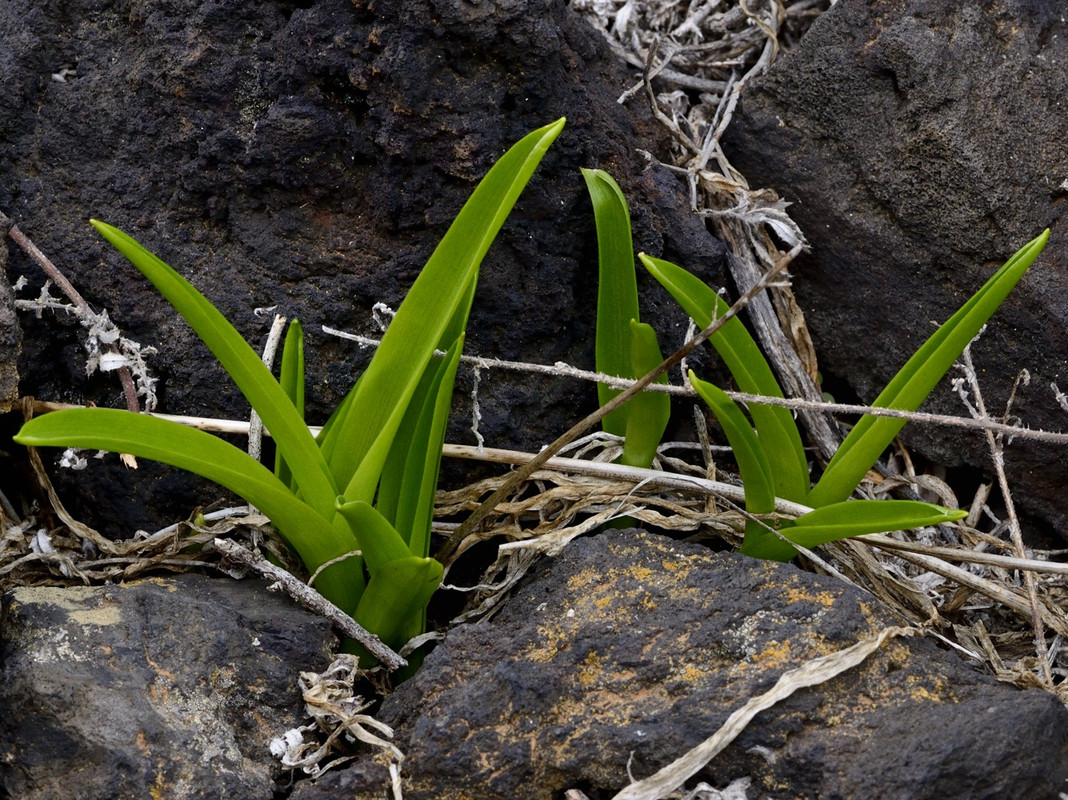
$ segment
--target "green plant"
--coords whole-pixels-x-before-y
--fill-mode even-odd
[[[275,440],[278,454],[274,473],[237,448],[213,436],[157,418],[108,409],[79,409],[53,413],[30,420],[14,438],[23,445],[77,447],[129,453],[192,471],[230,489],[263,511],[312,572],[323,567],[315,583],[320,592],[394,649],[424,629],[426,605],[442,578],[442,565],[428,556],[433,500],[452,388],[481,260],[542,157],[563,128],[564,119],[528,134],[503,155],[475,189],[406,296],[371,362],[315,439],[303,418],[303,341],[299,325],[290,326],[283,351],[280,383],[225,318],[184,278],[122,231],[96,220],[92,225],[149,279],[203,340],[257,412]]]
[[[653,328],[639,321],[638,297],[629,210],[621,189],[613,178],[605,171],[582,169],[583,174],[594,210],[598,241],[599,273],[596,335],[596,370],[600,373],[633,380],[641,377],[659,365],[663,359]],[[649,467],[652,463],[670,416],[670,397],[663,392],[644,392],[606,416],[601,423],[604,431],[624,438],[624,447],[619,461],[627,466]],[[599,382],[598,387],[599,402],[603,406],[619,394],[619,390]],[[667,384],[666,374],[659,382]]]
[[[777,496],[814,509],[794,520],[779,520],[775,527],[782,538],[756,519],[747,522],[742,552],[760,558],[788,560],[798,553],[789,541],[807,547],[857,535],[926,526],[964,517],[965,513],[922,502],[849,500],[857,486],[901,429],[906,420],[866,414],[850,432],[814,486],[810,486],[807,464],[797,427],[788,408],[755,404],[750,407],[752,425],[738,405],[719,388],[690,374],[691,384],[717,417],[736,456],[745,492],[747,511],[754,515],[771,515]],[[1050,234],[1048,230],[1016,252],[967,302],[920,347],[872,404],[877,407],[915,412],[1041,252]],[[709,339],[743,392],[782,398],[782,392],[767,362],[740,321],[734,317]],[[700,327],[706,327],[727,311],[727,304],[709,287],[679,266],[640,254],[641,261]]]

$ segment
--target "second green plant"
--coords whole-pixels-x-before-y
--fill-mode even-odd
[[[904,425],[905,419],[865,414],[853,428],[813,487],[810,482],[800,435],[791,412],[782,406],[750,404],[751,423],[737,403],[717,387],[689,373],[691,384],[716,415],[736,456],[745,493],[747,511],[756,518],[774,514],[776,496],[814,509],[793,520],[749,520],[741,552],[761,558],[788,560],[798,554],[792,543],[807,547],[858,535],[922,527],[963,518],[966,512],[915,501],[850,500],[851,495]],[[873,403],[875,407],[915,412],[1038,256],[1049,237],[1048,230],[1023,247],[917,350]],[[780,398],[784,395],[770,367],[740,320],[732,317],[710,340],[742,392]],[[643,255],[639,259],[701,328],[728,311],[726,303],[706,284],[682,268],[668,262]]]

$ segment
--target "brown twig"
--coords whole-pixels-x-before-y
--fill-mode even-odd
[[[563,434],[528,463],[516,471],[454,531],[434,556],[445,565],[457,551],[461,544],[492,511],[505,498],[522,482],[539,469],[562,448],[571,442],[610,413],[624,404],[693,352],[701,344],[721,329],[724,324],[735,316],[758,294],[782,273],[802,248],[798,245],[782,256],[769,271],[732,305],[730,309],[690,341],[686,343],[657,367],[609,402],[590,414]]]
[[[379,638],[362,627],[351,617],[312,588],[289,573],[237,543],[227,539],[215,538],[214,545],[228,560],[246,567],[267,579],[278,583],[283,590],[304,607],[327,618],[346,636],[360,643],[387,668],[394,670],[406,665],[408,662],[383,643]]]
[[[98,316],[84,298],[58,268],[19,228],[9,217],[0,211],[0,227],[7,227],[7,234],[46,274],[59,289],[74,305],[85,320],[96,320]],[[122,387],[127,408],[136,414],[140,411],[137,389],[127,366],[120,366],[117,370]],[[118,347],[112,343],[105,346],[108,352],[119,353]]]

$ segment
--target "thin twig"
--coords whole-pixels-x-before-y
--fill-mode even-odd
[[[982,431],[987,430],[1013,438],[1029,439],[1052,444],[1068,444],[1068,433],[1026,428],[1013,424],[1008,424],[989,418],[971,418],[861,405],[774,397],[727,390],[726,395],[741,403],[779,406],[794,410],[807,409],[844,414],[869,414],[873,416],[904,419],[919,424],[949,426]],[[247,436],[250,424],[246,421],[158,413],[152,412],[153,416],[211,432]],[[542,371],[606,383],[616,388],[630,388],[636,381],[566,367],[544,367],[540,365],[526,365]],[[86,407],[81,405],[33,399],[32,407],[35,414]],[[662,391],[681,396],[697,396],[692,388],[654,383],[644,387],[644,391]],[[491,362],[491,366],[499,366],[494,359],[469,358],[474,360]],[[309,426],[311,433],[316,436],[322,428]]]
[[[1010,536],[1018,558],[1026,559],[1026,552],[1019,523],[1004,467],[1004,451],[1000,436],[996,437],[992,431],[986,430],[985,435],[1008,518]],[[1049,662],[1042,617],[1034,577],[1030,571],[1024,571],[1023,576],[1025,588],[1030,602],[1035,643],[1044,681],[1051,690],[1053,685]],[[981,417],[988,416],[977,376],[971,356],[971,343],[964,349],[961,358],[964,373],[974,395],[975,401],[974,416]],[[1010,409],[1006,408],[1006,419]]]
[[[391,671],[408,664],[405,660],[382,642],[379,638],[362,627],[351,617],[312,588],[289,573],[237,543],[227,539],[215,538],[214,545],[228,560],[241,565],[276,583],[300,605],[329,619],[346,636],[360,643],[376,658]]]
[[[8,216],[0,212],[0,226],[8,226],[7,235],[21,247],[26,254],[30,256],[87,320],[94,320],[99,317],[91,308],[88,303],[58,268],[19,228]],[[140,409],[136,386],[127,366],[120,366],[117,370],[122,387],[127,408],[136,414]],[[108,352],[119,353],[117,346],[112,343],[106,345]]]

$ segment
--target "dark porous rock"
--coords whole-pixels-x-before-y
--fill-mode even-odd
[[[176,0],[106,4],[85,0],[46,4],[18,0],[0,5],[0,59],[6,84],[0,100],[0,207],[54,260],[95,308],[104,308],[130,338],[162,350],[150,363],[160,377],[161,412],[244,418],[248,410],[213,358],[145,280],[87,226],[92,216],[122,227],[190,279],[251,342],[263,342],[271,317],[253,313],[264,306],[301,318],[307,335],[309,420],[320,424],[346,393],[369,356],[355,345],[322,333],[321,325],[376,335],[369,309],[380,300],[395,308],[481,176],[512,142],[566,114],[568,127],[550,150],[483,265],[466,351],[492,357],[592,367],[597,265],[593,215],[579,167],[605,167],[619,180],[631,202],[637,245],[721,282],[723,249],[690,210],[676,179],[659,167],[650,171],[637,149],[659,150],[665,135],[656,123],[614,102],[632,79],[594,29],[560,0],[405,0],[227,3]],[[481,431],[492,446],[537,448],[554,439],[597,402],[590,384],[497,371],[480,377]],[[119,389],[111,375],[86,379],[78,325],[46,314],[42,320],[25,317],[22,393],[52,399],[120,406]],[[146,528],[188,513],[190,504],[211,497],[179,483],[169,492],[105,491],[109,482],[122,482],[121,467],[109,466],[94,485],[79,475],[58,477],[70,509],[105,528]],[[664,350],[682,343],[685,319],[658,288],[643,311],[667,336]],[[13,251],[10,272],[29,277],[34,295],[43,277],[22,253]],[[459,409],[450,439],[471,442],[467,407]],[[473,375],[463,367],[456,396],[468,397]]]
[[[1053,231],[1046,251],[1010,296],[973,351],[988,409],[1000,415],[1021,367],[1030,371],[1030,384],[1019,387],[1013,410],[1028,426],[1063,431],[1067,421],[1050,385],[1068,386],[1068,204],[1068,68],[1068,48],[1063,5],[1042,0],[991,0],[962,4],[910,1],[841,0],[812,26],[799,46],[748,87],[724,143],[731,159],[752,183],[777,189],[812,243],[811,255],[794,263],[794,286],[809,323],[824,372],[846,379],[863,400],[871,401],[938,323],[945,321],[1012,254],[1048,226]],[[1006,453],[1017,503],[1062,531],[1068,530],[1068,507],[1063,500],[1068,464],[1055,447],[1014,439]],[[942,463],[990,467],[983,437],[912,425],[905,429],[908,443]],[[925,409],[968,416],[946,380]]]
[[[379,717],[397,729],[397,744],[405,754],[405,800],[550,798],[576,787],[596,799],[628,785],[628,765],[638,779],[674,760],[715,732],[735,709],[770,688],[784,672],[812,658],[840,650],[895,624],[872,597],[830,578],[634,531],[606,533],[570,544],[560,557],[540,564],[495,619],[456,629],[427,659],[422,670],[386,700]],[[1068,711],[1053,694],[1022,691],[981,675],[928,639],[890,639],[862,664],[823,684],[800,691],[760,715],[698,776],[717,787],[750,776],[753,798],[938,798],[1055,797],[1068,777]],[[338,796],[383,797],[367,764],[357,779],[342,772],[300,788],[293,798],[317,800]]]
[[[39,587],[14,589],[4,595],[0,635],[0,796],[30,800],[78,797],[87,800],[161,798],[273,798],[279,771],[268,750],[271,739],[301,723],[303,706],[296,680],[300,670],[323,670],[336,639],[322,618],[303,612],[283,596],[267,592],[263,581],[230,581],[187,575],[118,586],[74,588]]]

